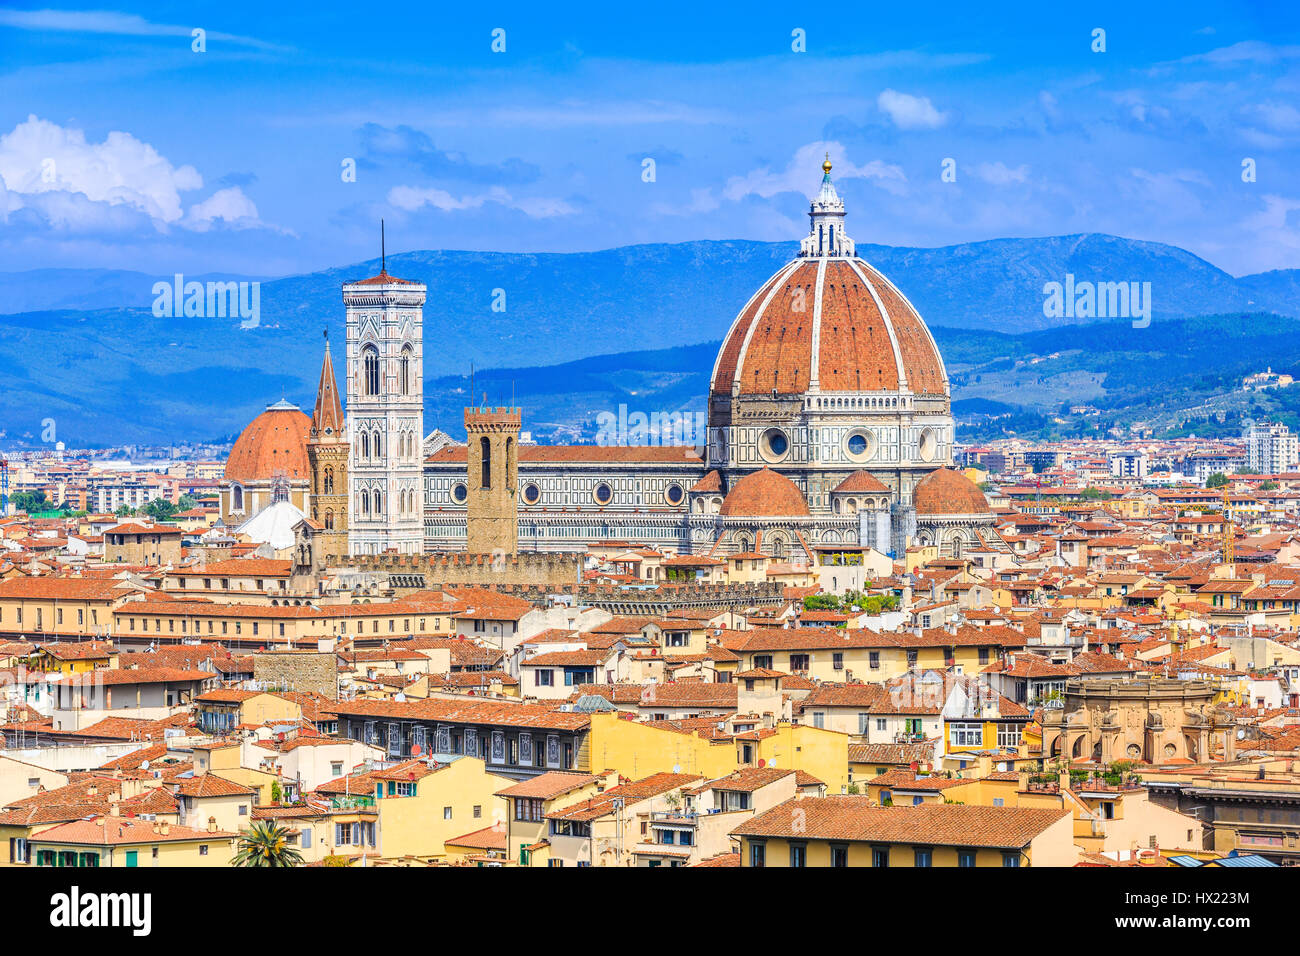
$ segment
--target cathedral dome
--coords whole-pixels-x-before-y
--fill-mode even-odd
[[[913,505],[918,516],[936,516],[986,514],[990,513],[986,498],[977,485],[961,473],[945,468],[940,468],[930,473],[916,485],[913,491]]]
[[[795,484],[788,478],[768,468],[763,468],[746,475],[736,482],[724,499],[719,512],[722,516],[741,517],[802,517],[810,514],[806,500]]]
[[[269,480],[277,474],[282,474],[290,480],[307,480],[310,476],[307,448],[307,440],[312,420],[296,406],[283,400],[270,406],[245,428],[234,445],[226,463],[225,478],[232,481],[249,482]]]
[[[819,196],[811,204],[812,228],[797,257],[774,274],[744,306],[722,343],[711,380],[711,395],[756,395],[909,390],[917,394],[948,396],[948,382],[938,348],[920,315],[901,292],[877,270],[856,255],[854,243],[843,232],[844,205],[836,193],[827,170]]]

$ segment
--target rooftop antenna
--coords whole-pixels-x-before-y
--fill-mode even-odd
[[[386,274],[386,245],[384,220],[381,217],[381,274]]]

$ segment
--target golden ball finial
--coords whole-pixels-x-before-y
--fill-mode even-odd
[[[832,168],[831,160],[830,162],[829,158],[829,154],[827,151],[826,157],[822,165],[823,170],[825,174],[829,175]]]

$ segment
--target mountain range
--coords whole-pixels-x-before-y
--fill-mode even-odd
[[[704,241],[562,254],[419,251],[389,256],[388,271],[429,285],[425,314],[426,425],[456,434],[473,364],[476,391],[493,402],[520,401],[538,440],[592,438],[594,415],[622,404],[647,412],[700,410],[717,343],[750,294],[795,252],[794,243]],[[260,318],[253,328],[237,319],[155,317],[151,309],[153,283],[173,277],[125,271],[53,269],[0,273],[0,440],[37,441],[45,419],[54,419],[58,438],[73,446],[222,439],[235,435],[263,406],[284,396],[309,408],[319,366],[322,329],[342,348],[341,283],[378,272],[378,259],[277,280],[227,275],[185,278],[260,281]],[[1206,316],[1218,344],[1188,368],[1228,380],[1244,361],[1292,371],[1286,339],[1224,352],[1222,337],[1235,337],[1241,322],[1286,322],[1300,318],[1300,269],[1234,277],[1190,253],[1169,245],[1094,234],[990,241],[932,249],[858,245],[858,252],[899,286],[934,329],[953,379],[957,409],[983,402],[972,423],[1027,412],[1042,416],[1065,400],[1091,395],[1108,408],[1112,390],[1078,390],[1089,373],[1116,381],[1117,370],[1106,355],[1142,356],[1180,322]],[[1088,341],[1101,341],[1078,320],[1046,317],[1044,283],[1065,281],[1068,274],[1080,282],[1151,282],[1152,327],[1112,322],[1117,351],[1089,355]],[[1035,383],[988,366],[1037,358]],[[1141,395],[1115,388],[1115,394],[1141,404]],[[1124,406],[1113,406],[1117,420],[1131,420]]]

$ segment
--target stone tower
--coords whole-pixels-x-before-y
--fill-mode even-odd
[[[310,470],[310,517],[323,527],[316,535],[319,546],[315,557],[321,563],[329,556],[342,557],[348,554],[348,469],[349,447],[344,416],[337,389],[327,337],[314,410],[308,434],[307,448]]]
[[[384,266],[377,276],[343,285],[347,332],[347,433],[351,443],[348,537],[350,554],[417,554],[423,551],[422,439],[423,433],[422,310],[427,291],[425,284],[390,276]]]
[[[474,554],[512,555],[517,553],[518,438],[521,426],[520,408],[466,408],[464,414],[467,436],[467,552]]]

